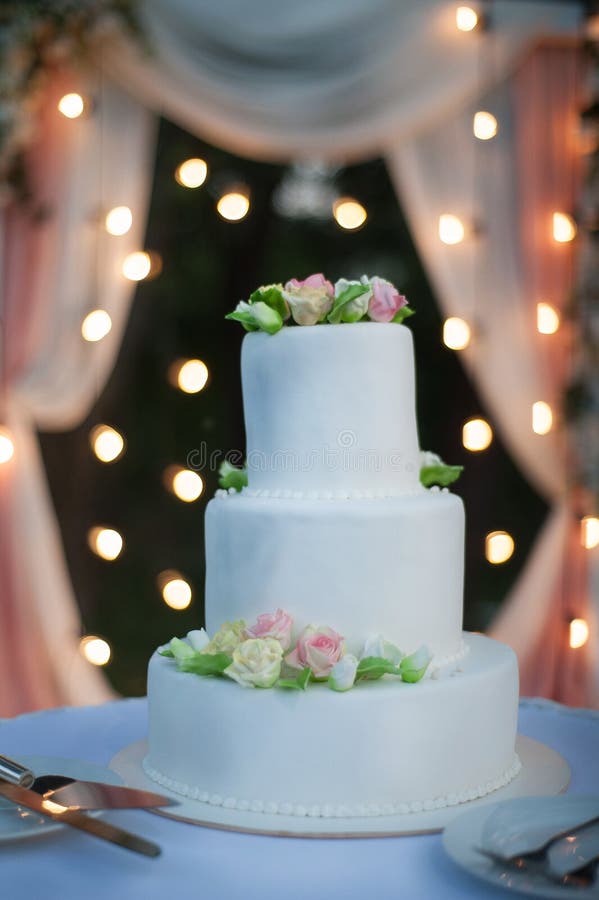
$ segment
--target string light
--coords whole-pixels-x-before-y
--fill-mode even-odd
[[[179,165],[175,172],[175,178],[178,183],[183,186],[192,189],[198,188],[205,182],[208,171],[207,163],[202,158],[190,158]]]
[[[457,317],[451,317],[446,319],[443,325],[443,342],[449,348],[455,350],[460,350],[464,349],[469,345],[471,338],[471,330],[469,325],[464,319]]]
[[[515,545],[514,541],[511,535],[504,531],[495,531],[486,535],[485,544],[485,553],[487,561],[493,564],[500,564],[505,562],[510,559],[513,554]]]
[[[473,121],[473,132],[476,138],[484,141],[489,140],[496,136],[498,129],[498,123],[496,117],[488,111],[479,111],[475,113]]]
[[[239,191],[231,191],[221,196],[217,203],[217,210],[221,217],[229,221],[241,221],[247,214],[250,207],[250,201],[248,195]]]
[[[87,661],[96,666],[103,666],[107,664],[111,657],[111,647],[107,641],[92,634],[81,639],[79,646],[80,651]]]
[[[95,427],[90,433],[90,442],[94,453],[99,460],[105,463],[110,463],[115,461],[122,455],[124,448],[124,438],[117,430],[105,424],[102,424]]]
[[[127,233],[130,229],[132,225],[133,219],[132,213],[129,207],[125,206],[119,206],[110,210],[107,214],[105,220],[106,231],[113,236],[121,236]]]
[[[129,254],[124,260],[122,264],[122,273],[128,280],[135,281],[140,281],[146,278],[150,273],[152,266],[151,257],[146,251],[136,251]]]
[[[540,435],[546,434],[551,430],[553,423],[553,415],[551,406],[546,401],[535,401],[532,406],[532,428],[534,432]]]
[[[489,423],[485,420],[481,418],[472,418],[464,423],[462,430],[462,442],[464,447],[470,451],[475,452],[483,451],[489,447],[493,439],[493,432]]]
[[[204,484],[200,475],[192,470],[177,466],[170,466],[165,470],[164,477],[164,482],[167,488],[179,499],[188,503],[193,502],[201,496],[204,488]]]
[[[209,371],[205,363],[199,359],[189,359],[184,361],[179,360],[172,364],[169,370],[169,381],[175,387],[188,394],[194,394],[200,392],[205,386],[209,377]]]
[[[589,626],[586,620],[582,618],[573,618],[569,624],[569,644],[572,649],[577,649],[585,645],[589,637]]]
[[[464,6],[459,6],[456,10],[456,25],[459,31],[468,32],[475,29],[479,21],[477,12],[472,7]]]
[[[185,609],[190,605],[192,598],[192,589],[188,582],[183,578],[181,574],[173,570],[167,570],[159,574],[157,579],[159,587],[161,591],[164,602],[170,607],[177,610],[181,610]]]
[[[548,335],[553,334],[559,329],[560,323],[560,319],[559,314],[555,308],[548,303],[540,301],[537,305],[537,329],[539,333]]]
[[[599,546],[599,518],[590,515],[584,517],[581,521],[581,540],[582,546],[586,549],[592,549]]]
[[[85,103],[82,96],[77,93],[68,93],[60,98],[57,107],[60,113],[67,118],[72,119],[80,117],[83,113],[85,109]]]
[[[438,229],[439,237],[442,242],[449,245],[453,245],[459,243],[464,239],[465,233],[465,229],[461,220],[456,216],[452,214],[443,214],[439,216]]]
[[[114,529],[98,526],[91,528],[88,534],[88,544],[91,550],[98,556],[107,561],[113,561],[119,557],[123,547],[123,539],[119,532]]]
[[[367,219],[367,212],[364,206],[356,200],[348,197],[338,199],[332,204],[333,215],[338,225],[345,230],[356,230],[362,227]]]
[[[89,342],[96,342],[102,340],[110,331],[112,327],[112,322],[108,313],[104,310],[100,309],[96,309],[89,313],[84,319],[81,326],[82,337]]]
[[[12,458],[14,454],[14,443],[8,430],[4,428],[0,428],[0,465],[8,463]]]
[[[553,212],[553,237],[556,242],[561,243],[571,242],[575,238],[577,231],[576,224],[571,216],[562,212]]]

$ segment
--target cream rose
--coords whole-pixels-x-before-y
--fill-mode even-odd
[[[221,653],[226,653],[230,655],[241,642],[245,640],[245,635],[246,623],[243,619],[232,622],[226,622],[222,624],[219,630],[204,647],[202,652],[212,654]]]
[[[279,678],[283,654],[283,650],[279,641],[272,638],[250,638],[237,646],[233,652],[233,662],[223,671],[226,675],[244,687],[271,688]]]
[[[293,320],[299,325],[314,325],[326,317],[333,304],[334,292],[332,284],[321,274],[314,274],[302,281],[293,278],[285,284],[282,294],[290,309]]]

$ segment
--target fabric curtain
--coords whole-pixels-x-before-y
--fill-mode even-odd
[[[55,77],[48,83],[26,163],[35,209],[12,202],[2,210],[1,229],[2,351],[0,421],[8,430],[15,447],[14,457],[0,469],[0,716],[46,706],[102,701],[113,695],[102,673],[85,661],[79,652],[81,624],[41,459],[36,430],[68,430],[86,416],[111,371],[127,318],[133,287],[120,275],[120,262],[126,253],[141,246],[151,173],[155,118],[123,91],[100,78],[82,80],[73,74]],[[127,205],[137,212],[130,233],[113,239],[102,230],[103,213],[116,205]],[[93,308],[104,308],[112,318],[112,330],[101,342],[84,342],[80,330],[83,317]],[[74,121],[56,113],[60,96],[77,89],[95,106],[95,114]]]
[[[568,503],[568,437],[560,412],[568,371],[568,349],[572,336],[565,312],[573,285],[573,244],[558,244],[552,237],[552,212],[574,210],[580,171],[580,152],[576,143],[581,74],[580,53],[573,47],[546,46],[537,48],[503,85],[412,141],[399,144],[388,158],[400,196],[443,311],[474,324],[474,339],[462,356],[504,441],[525,475],[553,507],[524,571],[490,630],[493,635],[514,647],[519,657],[523,693],[542,693],[570,703],[590,703],[587,647],[572,652],[568,645],[567,619],[588,616],[588,591],[583,574],[586,556],[579,539],[579,519]],[[477,108],[493,111],[500,123],[498,136],[487,144],[472,140],[472,118]],[[441,213],[454,213],[466,224],[466,240],[453,246],[441,243],[436,230]],[[547,301],[561,312],[562,328],[554,335],[539,335],[536,326],[536,304]],[[549,403],[557,420],[547,435],[532,431],[532,406],[539,400]]]
[[[62,430],[83,420],[111,371],[126,322],[132,290],[119,274],[123,255],[141,247],[149,192],[156,115],[163,115],[202,138],[243,156],[288,161],[313,157],[341,162],[387,153],[417,238],[433,227],[438,205],[430,187],[440,166],[448,176],[438,195],[454,205],[471,196],[467,163],[470,126],[461,112],[505,76],[532,40],[543,34],[573,34],[578,26],[580,9],[571,3],[493,2],[493,53],[481,53],[485,33],[464,34],[455,28],[455,5],[442,0],[328,0],[308,0],[300,5],[257,0],[249,7],[239,0],[148,0],[139,6],[147,49],[113,31],[97,38],[94,65],[79,90],[94,101],[91,116],[65,121],[56,112],[57,97],[80,86],[73,74],[51,84],[28,163],[34,188],[51,215],[36,223],[13,204],[3,210],[1,278],[4,325],[3,399],[0,416],[15,438],[16,455],[0,472],[0,557],[2,561],[0,663],[0,714],[61,703],[98,701],[110,694],[103,677],[77,654],[80,624],[35,439],[35,428]],[[505,364],[506,342],[530,336],[520,264],[512,251],[504,260],[486,253],[477,260],[490,263],[486,278],[503,280],[502,308],[487,313],[488,335],[481,335],[490,374],[508,379],[511,396],[516,394],[516,378]],[[532,450],[515,433],[530,426],[525,401],[514,405],[514,427],[504,426],[500,409],[493,409],[509,447],[539,489],[552,498],[560,496],[562,461],[552,436]],[[471,287],[475,263],[467,242],[450,256],[427,254],[423,238],[418,243],[443,305],[460,310],[462,296],[476,299]],[[486,227],[505,236],[519,215],[505,156],[492,146],[487,192],[495,207]],[[81,341],[80,320],[93,306],[109,311],[113,331],[96,345]],[[120,239],[103,233],[99,214],[117,204],[133,210],[134,228]],[[521,360],[519,374],[535,397],[546,386],[535,360]],[[481,391],[492,409],[490,382],[480,376]],[[505,335],[500,348],[490,353],[491,335]],[[532,465],[535,453],[543,454],[543,464]],[[453,196],[451,181],[465,189]],[[482,368],[470,363],[477,382]]]

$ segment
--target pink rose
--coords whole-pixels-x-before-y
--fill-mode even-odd
[[[399,293],[395,287],[389,282],[376,276],[371,279],[370,284],[372,291],[372,297],[369,304],[368,313],[370,319],[377,322],[390,322],[398,311],[400,309],[407,304],[407,298]]]
[[[332,629],[327,627],[316,628],[312,626],[307,626],[298,639],[296,647],[285,659],[286,663],[293,668],[302,669],[309,666],[315,678],[319,679],[327,678],[332,668],[343,656],[345,649],[343,637]]]
[[[289,307],[293,320],[299,325],[314,325],[324,319],[332,307],[334,298],[334,287],[322,274],[314,274],[302,281],[294,279],[287,282],[282,292],[283,296]]]
[[[245,633],[248,638],[271,638],[279,642],[283,650],[287,650],[291,642],[291,632],[293,624],[293,618],[285,611],[279,608],[273,613],[266,613],[258,616],[256,623],[252,627],[246,628]]]
[[[326,279],[322,273],[318,273],[309,276],[302,281],[296,279],[292,279],[286,283],[285,290],[297,290],[301,288],[314,288],[312,289],[324,288],[326,293],[332,298],[334,297],[334,289],[332,283]]]

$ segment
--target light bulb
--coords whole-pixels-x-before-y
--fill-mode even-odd
[[[585,645],[589,637],[589,626],[586,620],[582,618],[573,618],[569,624],[569,644],[572,649],[577,649]]]
[[[166,485],[179,499],[185,502],[192,502],[198,499],[201,495],[204,488],[204,484],[201,477],[198,473],[191,470],[175,466],[169,466],[165,472],[164,479]]]
[[[89,663],[98,666],[102,666],[107,664],[111,657],[111,648],[107,641],[96,636],[90,635],[82,638],[79,645],[80,651]]]
[[[460,31],[467,32],[474,30],[478,23],[478,14],[472,7],[464,6],[459,6],[456,10],[456,26]]]
[[[546,401],[535,401],[532,406],[532,428],[534,432],[540,435],[545,435],[551,430],[553,422],[553,415],[551,407]]]
[[[367,212],[363,205],[353,198],[346,197],[336,200],[333,205],[333,215],[338,225],[345,230],[357,230],[367,221]]]
[[[581,540],[582,546],[586,549],[592,549],[599,546],[599,518],[590,515],[584,517],[581,521]]]
[[[188,582],[177,572],[173,570],[167,570],[159,575],[157,580],[165,603],[170,607],[177,610],[181,610],[185,609],[190,605],[192,598],[192,589]]]
[[[7,429],[0,427],[0,465],[7,463],[11,460],[14,454],[14,443],[10,433]]]
[[[90,442],[94,453],[99,460],[105,463],[110,463],[115,461],[121,456],[124,449],[124,438],[117,430],[107,425],[102,424],[95,427],[90,433]]]
[[[250,203],[248,196],[240,192],[232,191],[221,196],[217,203],[217,210],[221,217],[229,221],[238,221],[244,218],[249,211]]]
[[[462,430],[462,442],[464,447],[473,452],[479,452],[488,448],[492,441],[493,437],[493,432],[491,427],[487,421],[481,418],[472,418],[464,423]]]
[[[169,380],[171,384],[186,393],[191,394],[197,393],[203,389],[208,381],[209,373],[208,369],[205,363],[198,359],[189,359],[184,361],[179,360],[172,365],[169,370]]]
[[[555,308],[546,302],[539,302],[537,305],[537,329],[539,333],[548,335],[553,334],[559,329],[560,323],[560,319],[559,314]]]
[[[97,526],[88,531],[88,544],[91,550],[98,556],[107,561],[114,561],[120,554],[123,547],[123,539],[119,532],[113,529]]]
[[[89,313],[84,319],[81,326],[82,337],[89,342],[96,342],[102,340],[110,331],[112,327],[112,322],[108,313],[104,310],[100,309],[96,309]]]
[[[107,214],[105,220],[106,231],[113,236],[121,236],[127,233],[131,228],[133,220],[132,213],[129,207],[125,206],[118,206],[110,210]]]
[[[85,103],[82,96],[77,93],[68,93],[59,100],[57,108],[62,115],[70,119],[73,119],[81,116],[85,108]]]
[[[451,349],[458,350],[464,349],[469,345],[471,337],[471,330],[469,325],[464,319],[457,317],[451,317],[446,319],[443,325],[443,341],[446,346]]]
[[[135,281],[140,281],[146,278],[150,273],[152,265],[150,255],[144,251],[137,251],[129,254],[124,260],[122,264],[122,273],[128,280]]]
[[[500,564],[507,561],[513,555],[515,545],[514,541],[510,534],[504,531],[495,531],[487,534],[485,541],[485,549],[486,559],[493,564]]]
[[[443,214],[439,216],[438,229],[439,237],[442,242],[449,245],[460,243],[464,239],[465,233],[465,229],[461,220],[456,216],[452,214]]]
[[[179,165],[175,172],[175,178],[178,183],[183,186],[192,189],[200,187],[206,180],[208,169],[206,162],[200,158],[190,158]]]
[[[488,111],[479,111],[475,113],[473,121],[473,132],[476,138],[484,141],[489,140],[496,136],[498,129],[498,123],[496,117]]]
[[[562,212],[553,212],[553,235],[555,242],[564,243],[572,241],[575,237],[577,232],[576,224],[571,216]]]

